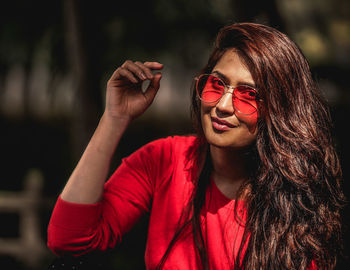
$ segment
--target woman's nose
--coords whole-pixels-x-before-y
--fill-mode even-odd
[[[235,110],[234,109],[232,95],[232,93],[226,92],[221,98],[217,104],[216,103],[216,108],[220,111],[225,114],[233,114]]]

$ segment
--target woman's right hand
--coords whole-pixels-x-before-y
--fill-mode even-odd
[[[105,114],[113,118],[122,119],[129,121],[141,115],[152,103],[159,88],[161,76],[163,75],[159,72],[153,75],[152,71],[162,69],[163,65],[157,62],[148,62],[142,63],[137,61],[133,62],[127,59],[123,65],[116,69],[107,84]],[[142,91],[142,83],[148,80],[150,81],[149,85],[145,91]]]

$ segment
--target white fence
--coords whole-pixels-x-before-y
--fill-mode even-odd
[[[0,212],[4,213],[17,213],[19,216],[19,238],[0,238],[0,254],[5,255],[14,256],[30,268],[35,269],[39,269],[40,262],[49,254],[45,241],[42,236],[39,212],[40,209],[44,207],[51,207],[53,202],[49,199],[42,198],[43,178],[39,170],[31,169],[25,178],[23,190],[18,192],[0,191]],[[4,220],[0,222],[7,222]]]

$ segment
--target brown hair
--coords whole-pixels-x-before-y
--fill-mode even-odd
[[[241,187],[241,193],[248,185],[250,191],[246,199],[247,217],[244,236],[237,256],[234,260],[234,269],[307,269],[313,259],[319,269],[334,269],[341,244],[341,224],[340,211],[346,200],[341,190],[340,181],[342,176],[339,161],[332,141],[330,113],[312,78],[309,65],[297,45],[281,32],[268,26],[250,23],[240,23],[227,26],[221,29],[217,36],[213,51],[201,73],[210,73],[223,54],[228,50],[235,49],[247,66],[259,90],[259,95],[263,100],[264,111],[258,122],[258,133],[252,156],[255,161],[256,169],[248,182]],[[190,203],[193,215],[190,217],[196,244],[204,268],[208,268],[207,255],[199,222],[199,211],[202,207],[211,167],[210,161],[208,157]],[[196,92],[192,88],[192,115],[200,138],[204,140],[200,117],[200,102],[196,96]],[[244,254],[242,250],[247,243],[247,248]]]

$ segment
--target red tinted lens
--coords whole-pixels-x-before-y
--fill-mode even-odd
[[[219,100],[223,94],[224,92],[225,86],[223,82],[218,78],[214,76],[210,75],[203,75],[205,76],[201,76],[198,82],[197,87],[200,97],[204,102],[215,102]]]
[[[256,110],[256,101],[254,105],[254,103],[249,103],[245,101],[239,99],[235,97],[233,99],[233,104],[236,109],[241,113],[249,115],[250,114],[254,113]]]
[[[257,100],[257,94],[256,90],[248,86],[238,86],[235,90],[233,96],[233,103],[236,109],[240,112],[244,114],[251,114],[255,112],[257,107],[257,103],[256,98]]]

